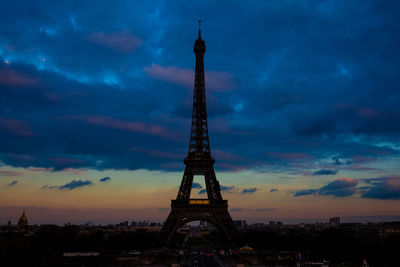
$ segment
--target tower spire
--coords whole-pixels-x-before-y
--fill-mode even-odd
[[[189,148],[188,158],[211,158],[209,143],[207,120],[206,103],[205,78],[204,67],[204,55],[206,51],[205,41],[201,39],[201,22],[199,19],[199,38],[195,42],[194,47],[194,51],[196,58],[195,70],[194,89],[193,108],[192,119],[191,134]]]
[[[198,21],[199,25],[199,35],[198,39],[201,39],[201,20]]]

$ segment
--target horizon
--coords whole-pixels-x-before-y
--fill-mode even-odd
[[[78,225],[84,225],[89,224],[106,226],[113,225],[128,221],[130,223],[134,221],[139,222],[151,222],[162,223],[166,220],[169,210],[163,208],[153,209],[112,209],[104,209],[100,208],[96,209],[56,209],[36,207],[0,207],[0,211],[9,210],[10,218],[0,217],[0,225],[6,225],[10,221],[15,226],[24,209],[30,225],[53,225],[63,226],[67,224]],[[271,221],[283,223],[285,225],[295,225],[303,223],[307,224],[322,223],[328,223],[332,217],[312,218],[285,218],[263,217],[247,220],[245,216],[233,220],[244,221],[248,224],[262,223],[267,224]],[[400,215],[369,215],[367,216],[348,216],[340,217],[341,223],[381,223],[400,222]],[[163,215],[152,217],[123,217],[128,213],[133,211],[143,213],[160,212],[161,209]],[[99,214],[106,214],[111,211],[121,215],[118,219],[109,219],[109,216],[100,217]],[[62,217],[56,219],[49,214],[62,214]],[[70,217],[72,213],[72,220],[62,221],[66,217]],[[236,212],[229,209],[230,213],[234,216]],[[47,219],[43,220],[43,212]]]
[[[361,1],[329,0],[318,2],[309,1],[225,2],[146,2],[120,0],[110,6],[104,1],[88,1],[78,6],[72,1],[42,3],[3,1],[0,5],[5,14],[0,20],[0,224],[17,221],[24,207],[30,222],[40,224],[48,222],[112,222],[166,219],[172,199],[176,197],[185,167],[183,163],[189,145],[195,60],[193,46],[198,33],[197,19],[202,19],[202,38],[207,48],[204,56],[210,145],[223,198],[229,201],[229,211],[233,219],[251,222],[315,220],[334,217],[353,219],[400,220],[400,110],[399,71],[400,37],[399,1],[390,1],[383,4],[376,0]],[[195,175],[191,198],[206,198],[206,184]]]

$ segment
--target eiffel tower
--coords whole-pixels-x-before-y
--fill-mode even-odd
[[[205,42],[201,37],[200,20],[199,23],[199,35],[194,46],[194,52],[196,56],[193,107],[191,132],[188,155],[184,160],[185,168],[179,191],[176,200],[171,200],[171,211],[160,233],[160,242],[169,245],[174,234],[180,227],[189,222],[198,220],[202,221],[206,221],[216,226],[226,238],[228,243],[235,244],[240,243],[241,238],[228,211],[228,205],[227,200],[223,200],[221,193],[219,181],[216,178],[213,165],[215,161],[211,155],[209,141],[207,119],[204,68],[204,56],[206,49]],[[208,199],[194,199],[190,198],[193,180],[194,175],[204,175]]]

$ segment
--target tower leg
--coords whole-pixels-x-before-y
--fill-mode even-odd
[[[230,215],[227,209],[227,204],[222,204],[197,205],[185,204],[179,203],[177,200],[173,202],[171,211],[159,235],[159,244],[170,247],[171,241],[174,235],[183,225],[192,221],[206,221],[216,226],[225,237],[228,242],[232,245],[242,245],[242,239],[240,234],[236,228]]]

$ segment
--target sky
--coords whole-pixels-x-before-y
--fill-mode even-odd
[[[198,33],[198,19],[202,20],[202,38],[206,41],[205,67],[209,132],[212,155],[216,160],[216,174],[233,219],[260,222],[278,220],[288,223],[323,221],[338,215],[344,221],[369,221],[400,220],[400,16],[400,1],[355,0],[185,1],[12,1],[0,1],[0,115],[0,225],[10,220],[15,223],[25,207],[30,223],[117,223],[121,221],[164,220],[169,212],[170,200],[176,198],[184,167],[183,160],[188,151],[192,106],[195,56],[193,46]],[[204,177],[195,177],[191,198],[205,198]]]

